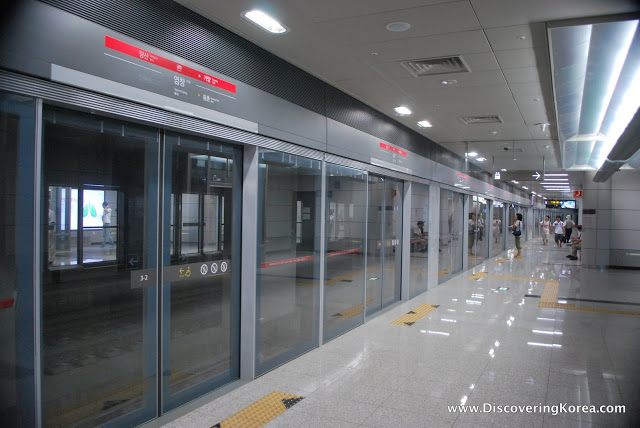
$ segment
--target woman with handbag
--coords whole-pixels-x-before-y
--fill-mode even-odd
[[[512,226],[512,233],[515,237],[515,241],[517,252],[516,258],[522,258],[521,253],[522,246],[521,245],[521,237],[523,224],[522,221],[523,217],[521,213],[517,213],[516,218]]]

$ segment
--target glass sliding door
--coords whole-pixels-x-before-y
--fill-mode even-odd
[[[371,314],[400,299],[401,281],[401,266],[403,195],[404,185],[401,181],[379,176],[369,175],[368,186],[367,264],[367,284],[366,288],[367,314]]]
[[[488,256],[488,231],[486,222],[487,210],[487,200],[479,196],[473,196],[469,212],[468,227],[468,247],[469,251],[468,256],[469,266],[472,267],[482,263]]]
[[[492,255],[495,256],[499,254],[504,251],[505,240],[504,237],[504,204],[500,201],[493,201],[493,217],[491,225],[492,233],[493,244],[492,249]]]
[[[409,292],[411,298],[427,291],[428,253],[428,234],[429,212],[429,186],[421,183],[412,183],[411,190],[411,212],[410,253],[410,283]]]
[[[259,157],[258,226],[257,285],[256,372],[261,374],[319,345],[319,321],[320,251],[322,162],[280,152],[260,150]]]
[[[439,266],[438,279],[439,283],[443,283],[462,270],[463,255],[463,251],[468,251],[468,248],[463,248],[463,233],[469,233],[469,219],[464,220],[464,201],[465,195],[442,188],[440,198],[440,213],[439,217],[440,239]]]
[[[364,319],[363,303],[365,279],[364,251],[366,218],[366,194],[367,175],[362,171],[331,164],[326,164],[326,224],[325,228],[326,256],[324,291],[324,341],[329,340],[363,323]]]
[[[35,199],[34,194],[34,153],[36,137],[36,103],[34,99],[4,93],[0,93],[0,174],[0,269],[0,427],[31,427],[36,425],[34,404],[36,395],[34,373],[34,297],[33,284],[34,226],[36,222],[34,216]],[[47,225],[47,249],[55,244],[51,237],[55,230],[55,224]]]
[[[93,426],[111,422],[123,425],[136,425],[157,415],[157,299],[156,274],[158,255],[158,216],[159,130],[123,121],[46,105],[43,112],[41,219],[44,226],[41,234],[42,274],[40,288],[42,295],[42,426]]]
[[[163,411],[168,411],[239,377],[239,316],[240,262],[239,252],[242,184],[242,153],[238,148],[203,138],[167,132],[165,139],[163,254],[163,367]]]

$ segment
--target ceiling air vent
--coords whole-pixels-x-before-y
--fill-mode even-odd
[[[489,115],[485,116],[466,116],[458,118],[467,125],[476,124],[500,123],[503,123],[502,119],[497,115]]]
[[[445,57],[422,59],[401,61],[400,63],[412,76],[417,77],[456,73],[470,72],[471,71],[460,56],[452,56],[450,57]]]

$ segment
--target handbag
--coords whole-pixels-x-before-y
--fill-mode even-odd
[[[520,236],[521,236],[521,231],[520,227],[514,227],[513,231],[512,232],[513,235],[517,237]]]

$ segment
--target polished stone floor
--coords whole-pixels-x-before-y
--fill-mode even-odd
[[[303,396],[303,400],[268,423],[267,427],[626,427],[640,426],[640,275],[637,271],[609,271],[583,268],[579,262],[567,260],[568,248],[543,247],[539,238],[526,243],[522,259],[514,259],[512,251],[500,254],[413,299],[395,306],[361,326],[298,358],[168,423],[168,427],[211,427],[273,391]],[[626,405],[626,414],[563,413],[553,416],[552,412],[468,413],[450,411],[448,407],[462,404],[481,407],[524,405],[563,405]],[[391,322],[424,303],[441,305],[411,326],[392,326]],[[540,297],[547,286],[557,283],[559,308],[539,307]]]

